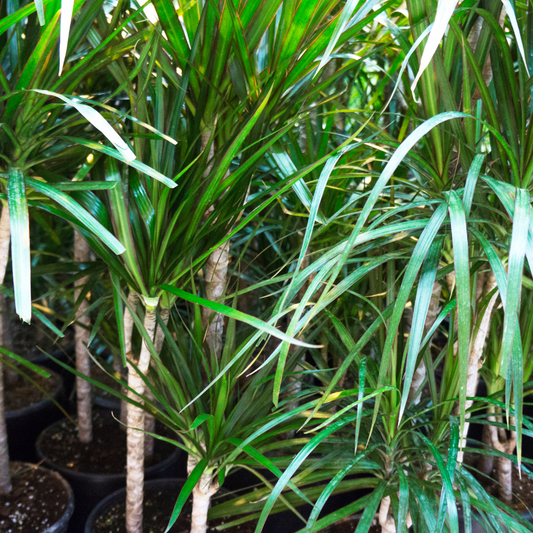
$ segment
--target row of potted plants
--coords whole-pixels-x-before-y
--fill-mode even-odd
[[[4,394],[0,389],[0,530],[112,532],[173,531],[366,531],[375,526],[385,532],[450,530],[529,531],[529,494],[527,394],[531,370],[531,281],[529,32],[532,6],[490,0],[458,8],[451,2],[260,2],[118,3],[53,1],[2,4],[0,86],[3,204],[0,222],[0,279],[3,284],[1,342],[3,386],[9,366],[47,383],[51,372],[23,357],[9,339],[9,305],[27,323],[33,316],[60,339],[74,325],[73,356],[70,361],[49,353],[54,368],[75,375],[75,402],[62,403],[75,414],[45,429],[37,440],[37,455],[55,473],[9,461]],[[107,412],[93,408],[96,387],[115,400]],[[51,478],[44,501],[37,494],[43,475]]]

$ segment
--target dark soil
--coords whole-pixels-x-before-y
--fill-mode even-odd
[[[511,508],[520,513],[528,512],[533,510],[533,480],[522,471],[522,479],[519,479],[517,469],[513,467],[513,491],[513,501],[511,505]],[[488,484],[486,478],[483,484],[487,492],[497,497],[498,496],[499,486],[495,483],[491,485]],[[496,479],[496,472],[494,468],[491,478]]]
[[[93,416],[93,440],[89,443],[81,443],[78,438],[77,426],[67,419],[47,428],[41,435],[37,443],[38,448],[47,460],[59,466],[77,472],[105,474],[122,474],[126,472],[126,432],[117,420],[107,413],[95,410]],[[154,454],[152,458],[145,461],[146,466],[160,463],[171,455],[176,450],[172,444],[156,439],[154,445]],[[170,438],[176,438],[163,428],[156,428],[157,433]]]
[[[60,480],[46,470],[22,463],[11,463],[12,483],[12,490],[9,495],[0,496],[0,533],[39,533],[55,524],[64,514],[68,506],[69,501],[68,494]]]
[[[22,409],[38,403],[44,399],[52,397],[58,386],[59,379],[56,375],[52,374],[50,378],[46,378],[30,371],[32,382],[26,379],[22,375],[16,374],[5,380],[5,407],[6,411]]]
[[[143,509],[143,533],[163,533],[168,525],[178,494],[171,491],[157,490],[150,490],[145,493]],[[125,499],[109,507],[97,520],[93,533],[126,533],[125,522]],[[188,533],[190,529],[191,510],[191,503],[186,503],[177,521],[168,533]],[[256,520],[222,530],[226,533],[251,533],[255,532]],[[220,531],[217,527],[229,521],[225,519],[215,519],[208,522],[207,533],[214,533]]]

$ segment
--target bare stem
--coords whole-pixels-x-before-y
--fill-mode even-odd
[[[160,354],[163,346],[164,338],[164,334],[162,328],[158,325],[155,333],[154,346],[157,354]],[[144,446],[146,459],[153,457],[154,447],[154,437],[146,433]],[[145,413],[145,432],[150,433],[155,433],[155,419],[153,415]],[[164,324],[167,325],[170,314],[170,309],[161,307],[160,310],[160,317]],[[150,389],[147,389],[145,396],[150,401],[154,401],[155,398]]]
[[[144,463],[144,411],[139,407],[129,404],[127,415],[127,478],[126,519],[126,527],[127,533],[142,533],[143,507]],[[140,396],[145,392],[145,386],[141,374],[146,376],[150,363],[150,351],[145,341],[143,340],[141,351],[136,370],[128,359],[128,384],[132,390],[128,390],[128,398],[137,402],[142,402]],[[149,338],[153,340],[156,324],[156,307],[146,306],[144,325]]]
[[[134,322],[133,317],[127,305],[124,314],[124,324],[125,344],[126,360],[133,360],[134,358],[132,350],[132,339]],[[121,414],[120,416],[123,427],[127,426],[127,418],[128,402],[125,400],[121,400]],[[131,307],[135,309],[139,300],[139,295],[134,290],[130,290],[128,296],[128,302]],[[124,386],[121,393],[125,396],[128,394],[127,390]]]
[[[210,475],[204,472],[195,486],[193,490],[193,503],[191,519],[191,528],[190,533],[206,533],[207,529],[207,516],[211,499],[214,494],[219,490],[218,480]],[[189,476],[199,461],[196,457],[189,455],[187,465]]]
[[[90,378],[90,358],[89,351],[87,346],[90,338],[89,323],[89,317],[86,312],[89,306],[88,301],[84,298],[79,307],[77,313],[77,322],[75,326],[75,343],[76,365],[77,371]],[[78,424],[78,433],[80,441],[84,443],[89,443],[92,439],[92,420],[91,387],[90,383],[85,379],[77,376],[76,382]],[[76,231],[74,233],[74,258],[76,262],[89,262],[90,250],[89,246],[81,234]],[[84,286],[87,282],[89,277],[83,277],[75,282],[75,286]],[[81,292],[78,288],[74,293],[75,300],[77,300]]]
[[[0,361],[0,494],[6,494],[10,492],[11,488],[11,483],[9,467],[9,455],[5,414],[4,390],[3,365]],[[3,203],[2,211],[0,219],[0,284],[3,284],[9,255],[10,233],[10,222],[9,209],[6,203]],[[0,294],[0,345],[4,346],[3,332],[4,334],[4,323],[7,319],[6,315],[5,300],[4,296]]]
[[[489,301],[485,310],[475,338],[470,349],[468,364],[466,388],[466,398],[475,396],[479,378],[479,371],[483,363],[482,356],[486,338],[489,330],[491,316],[494,306],[499,295],[497,290]],[[462,449],[466,446],[466,442],[469,426],[467,421],[470,417],[470,412],[465,412],[465,421],[461,436],[457,462],[463,462],[464,453]],[[495,277],[491,272],[486,282],[485,289],[483,292],[486,296],[497,286]],[[467,399],[465,406],[466,411],[472,406],[473,401]],[[483,283],[484,277],[478,276],[478,283]],[[459,406],[456,406],[455,414],[459,414]],[[478,289],[475,293],[478,294]]]

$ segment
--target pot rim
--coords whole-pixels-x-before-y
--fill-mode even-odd
[[[27,466],[35,469],[44,471],[48,474],[50,474],[61,482],[68,496],[68,504],[63,514],[56,522],[46,529],[40,532],[43,533],[55,533],[59,531],[65,530],[74,511],[74,507],[75,503],[73,490],[67,480],[57,472],[43,466],[21,461],[12,461],[11,464],[17,463],[15,464],[27,465]]]
[[[111,502],[123,493],[126,494],[126,488],[124,487],[113,492],[100,501],[94,508],[89,515],[85,524],[84,533],[93,533],[93,528],[95,520],[107,506]],[[186,482],[186,478],[165,478],[150,480],[144,482],[144,488],[145,490],[151,486],[156,484],[169,486],[172,485],[177,487],[181,485],[182,487]]]

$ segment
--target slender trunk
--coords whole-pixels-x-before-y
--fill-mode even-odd
[[[512,472],[513,464],[510,459],[503,457],[497,457],[497,480],[499,484],[499,495],[501,500],[509,506],[512,502]]]
[[[154,341],[154,346],[158,356],[161,352],[164,340],[164,334],[162,329],[158,324],[156,331]],[[154,449],[154,438],[150,435],[145,435],[145,440],[144,447],[146,459],[150,459],[153,455]],[[145,432],[154,434],[156,420],[151,414],[145,413]],[[167,325],[170,314],[170,309],[161,307],[160,310],[160,316],[164,324]],[[152,402],[156,399],[149,388],[146,392],[146,398]]]
[[[230,242],[227,241],[210,255],[205,266],[205,276],[207,299],[211,301],[218,301],[223,295],[226,283],[229,258],[229,252]],[[211,351],[219,357],[222,351],[222,340],[224,325],[224,316],[219,313],[215,313],[206,308],[202,308],[202,319],[203,325],[206,330],[206,341]]]
[[[162,349],[165,337],[163,330],[158,324],[155,336],[154,343],[155,350],[158,355],[160,354]],[[167,325],[169,320],[170,314],[170,308],[162,307],[160,309],[160,315],[161,319],[165,326]]]
[[[89,306],[88,301],[84,298],[79,307],[77,314],[77,323],[75,326],[75,344],[76,366],[77,371],[90,378],[90,358],[89,351],[87,346],[90,338],[89,323],[89,316],[85,313]],[[91,387],[90,382],[81,377],[76,377],[76,383],[78,426],[78,432],[79,438],[82,443],[89,443],[92,439],[92,420]],[[89,262],[90,250],[89,246],[81,234],[76,231],[74,233],[74,258],[76,262]],[[83,277],[75,282],[75,286],[84,286],[87,282],[89,277]],[[74,293],[75,301],[79,297],[81,290],[77,289]]]
[[[470,349],[467,374],[466,393],[467,398],[475,396],[479,378],[479,371],[483,363],[482,356],[486,338],[489,330],[491,316],[494,306],[499,295],[497,290],[488,303],[481,321],[478,331]],[[463,462],[464,453],[462,449],[466,446],[466,442],[469,426],[467,421],[470,417],[470,413],[466,412],[465,415],[465,421],[460,440],[460,449],[457,460],[459,462]],[[488,295],[497,285],[495,277],[491,272],[487,280],[483,294]],[[473,405],[473,401],[467,399],[465,405],[465,412]],[[459,415],[459,405],[454,412]],[[480,277],[481,281],[482,284],[484,278]]]
[[[481,455],[480,460],[479,469],[485,474],[489,476],[491,475],[493,470],[494,464],[494,456],[490,454]],[[490,429],[488,425],[483,425],[482,441],[484,450],[489,450],[491,446],[491,440]]]
[[[389,512],[391,509],[391,500],[390,496],[385,496],[387,497],[382,498],[380,506],[378,513],[378,521],[381,527],[382,533],[396,533],[396,527],[394,518],[393,514]],[[412,519],[409,511],[406,518],[406,526],[408,530],[412,525]]]
[[[131,313],[127,306],[124,313],[124,327],[126,360],[134,360],[132,346],[132,340],[134,321]],[[128,402],[125,400],[121,400],[121,409],[120,418],[124,428],[127,426],[127,418]],[[131,289],[128,295],[128,302],[133,309],[136,308],[139,298],[138,294]],[[127,396],[128,392],[126,388],[122,386],[122,394]]]
[[[202,475],[192,491],[193,497],[190,533],[206,533],[207,529],[207,516],[212,496],[219,490],[218,480],[209,475],[204,473]],[[189,476],[199,461],[196,457],[189,454],[187,466]]]
[[[502,501],[508,505],[512,504],[512,475],[513,465],[510,459],[503,457],[498,457],[496,460],[496,479],[499,484],[499,496]],[[506,432],[503,428],[501,428],[492,425],[488,426],[490,434],[492,447],[501,452],[509,455],[513,453],[516,447],[516,431],[511,431],[508,438]],[[489,421],[494,423],[496,419],[494,415],[488,417]],[[515,426],[515,419],[511,416],[511,424]]]
[[[0,494],[6,494],[10,492],[11,488],[11,483],[9,467],[9,456],[5,415],[4,391],[3,365],[0,361]],[[9,255],[10,233],[10,221],[9,210],[7,203],[3,203],[2,211],[0,219],[0,284],[4,283],[5,274]],[[4,321],[7,321],[5,306],[5,297],[0,294],[0,336],[3,337],[4,327]],[[4,344],[4,339],[0,337],[0,346]]]
[[[144,466],[144,412],[140,407],[130,404],[127,411],[127,487],[126,510],[126,527],[127,533],[142,533],[143,504]],[[142,402],[138,395],[142,395],[145,389],[144,382],[139,374],[146,375],[150,362],[150,351],[143,339],[140,357],[137,366],[137,370],[128,362],[128,383],[132,391],[128,391],[128,397],[137,402]],[[144,326],[150,339],[153,339],[156,323],[156,305],[150,305],[146,304]]]
[[[426,367],[422,358],[413,376],[408,398],[408,402],[413,402],[416,404],[420,403],[421,389],[422,385],[426,377]],[[432,294],[429,305],[424,328],[426,332],[430,330],[436,320],[440,303],[440,299],[442,287],[438,281],[435,281],[432,291]],[[431,340],[430,345],[429,349],[431,349]]]
[[[228,241],[212,252],[208,259],[204,268],[204,275],[207,299],[211,301],[216,301],[221,298],[225,288],[227,275],[227,268],[229,260],[229,251],[230,243]],[[202,325],[206,332],[206,342],[212,352],[218,357],[222,354],[222,341],[224,318],[220,313],[216,313],[206,308],[202,308]],[[204,172],[204,177],[208,176],[213,167],[215,151],[214,143],[211,138],[213,131],[204,131],[201,136],[202,146],[202,150],[206,150],[210,142],[208,158],[208,164]],[[211,205],[203,217],[207,218],[215,208]],[[225,177],[229,175],[228,171]]]
[[[385,496],[387,497],[382,498],[379,510],[378,518],[382,533],[396,533],[396,530],[394,518],[389,513],[389,509],[391,505],[391,500],[390,496]]]

